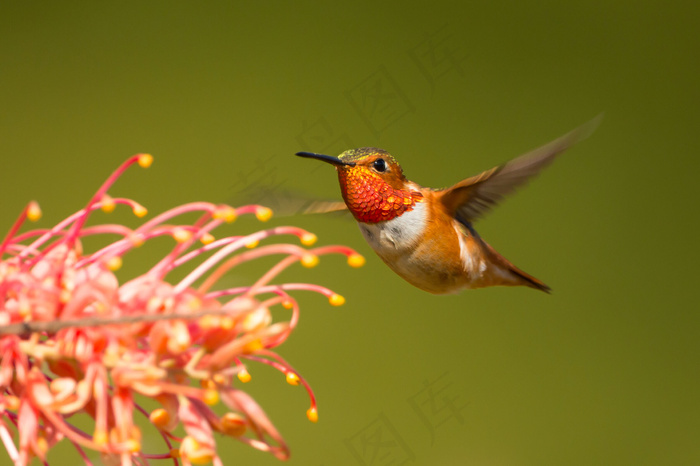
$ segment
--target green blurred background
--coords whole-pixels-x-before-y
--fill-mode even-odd
[[[251,366],[253,380],[245,388],[260,402],[290,444],[295,465],[700,465],[699,332],[697,249],[699,118],[698,62],[700,39],[698,2],[493,2],[481,5],[458,2],[405,3],[234,2],[3,2],[0,7],[0,155],[0,227],[5,232],[28,200],[38,199],[45,213],[40,225],[47,226],[81,207],[113,168],[135,152],[153,152],[156,163],[147,171],[132,169],[110,192],[142,201],[152,214],[187,201],[233,202],[249,188],[265,184],[327,198],[340,197],[332,168],[292,156],[299,149],[334,154],[351,147],[380,146],[398,157],[409,177],[426,186],[444,187],[549,141],[604,111],[606,117],[598,130],[476,226],[483,237],[508,258],[554,288],[551,296],[528,289],[491,288],[449,296],[430,296],[399,279],[370,251],[352,220],[325,216],[275,218],[272,225],[293,224],[315,231],[321,244],[348,244],[368,257],[364,269],[350,269],[340,257],[323,258],[316,269],[293,268],[279,279],[309,281],[327,286],[348,298],[345,307],[333,308],[320,296],[300,293],[302,323],[280,352],[310,381],[319,399],[320,422],[306,421],[307,396],[268,367]],[[225,464],[277,465],[276,459],[233,441],[220,441]],[[239,269],[229,280],[248,284],[265,269],[260,265]],[[255,220],[244,219],[223,231],[234,233],[260,228]],[[52,457],[57,465],[78,457],[70,448],[59,448]],[[124,273],[142,271],[152,259],[127,260]],[[151,452],[162,445],[146,443]]]

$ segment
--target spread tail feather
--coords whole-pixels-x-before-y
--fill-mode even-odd
[[[551,293],[551,288],[536,278],[524,272],[511,264],[511,268],[509,270],[520,278],[522,279],[524,285],[536,289],[540,290],[549,294]]]
[[[489,253],[491,261],[502,267],[513,275],[513,283],[503,283],[508,285],[519,286],[517,285],[527,286],[547,293],[551,293],[551,288],[541,281],[521,270],[515,266],[492,248],[488,243],[484,242],[484,244]]]

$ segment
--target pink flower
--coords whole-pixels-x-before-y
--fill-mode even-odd
[[[220,465],[214,432],[231,437],[286,460],[290,452],[282,437],[259,405],[239,387],[251,378],[244,363],[253,360],[279,369],[291,385],[303,385],[310,396],[309,419],[315,422],[318,416],[314,394],[305,380],[274,351],[293,331],[299,319],[299,305],[291,291],[306,290],[324,294],[332,305],[341,305],[345,299],[320,285],[301,283],[272,284],[278,274],[297,261],[308,267],[315,266],[321,254],[344,254],[351,266],[361,266],[365,259],[351,249],[339,245],[307,249],[289,243],[257,245],[271,236],[294,235],[306,246],[311,246],[317,237],[297,227],[277,227],[244,236],[213,237],[214,229],[240,215],[253,214],[263,222],[272,214],[267,208],[253,204],[238,208],[201,202],[186,204],[166,211],[134,229],[118,224],[85,225],[88,218],[97,208],[110,213],[118,204],[130,207],[138,218],[146,215],[146,209],[131,199],[111,198],[106,192],[130,165],[150,166],[152,157],[142,153],[129,159],[109,177],[85,207],[51,228],[18,233],[25,220],[37,221],[41,214],[37,203],[29,203],[0,246],[0,438],[15,465],[27,465],[34,456],[45,462],[48,449],[64,438],[73,444],[88,464],[85,449],[97,450],[109,464],[146,464],[149,459],[172,458],[174,463]],[[176,241],[173,250],[144,273],[121,285],[114,274],[126,253],[159,236],[170,236]],[[218,278],[239,264],[269,255],[282,255],[282,259],[250,286],[216,289]],[[141,431],[134,421],[134,413],[143,413],[160,432],[166,448],[161,454],[141,451]],[[116,236],[116,240],[91,253],[83,251],[82,238],[98,235]],[[71,415],[86,412],[95,422],[91,432],[82,431],[70,423]],[[157,400],[162,407],[148,413],[133,400],[137,394]],[[200,219],[191,224],[176,224],[178,216],[201,211]],[[177,283],[166,280],[171,271],[190,267],[189,273]],[[223,401],[227,412],[220,417],[210,407]],[[172,431],[179,426],[184,426],[185,438],[177,438]]]

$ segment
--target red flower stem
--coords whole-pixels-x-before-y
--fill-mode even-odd
[[[90,212],[95,204],[102,200],[107,191],[122,174],[132,165],[138,162],[143,155],[144,154],[138,154],[131,157],[115,170],[100,187],[90,200],[84,210],[85,215],[80,216],[71,228],[67,239],[69,246],[72,246],[77,238],[78,233],[86,221]]]
[[[21,227],[27,217],[28,210],[32,204],[30,203],[23,209],[20,215],[11,228],[5,237],[0,245],[0,260],[5,252],[13,237]]]

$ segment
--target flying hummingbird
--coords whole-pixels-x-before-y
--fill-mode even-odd
[[[311,158],[330,163],[337,171],[344,203],[357,221],[364,238],[384,262],[397,274],[416,287],[435,294],[455,293],[465,289],[493,286],[526,286],[547,292],[551,289],[541,281],[516,267],[482,239],[473,227],[473,223],[498,203],[504,196],[525,183],[572,145],[590,135],[599,122],[598,118],[549,143],[511,161],[459,182],[451,187],[438,190],[425,187],[407,179],[395,158],[383,149],[368,147],[349,150],[336,157],[306,152],[297,152],[298,156]],[[319,211],[332,210],[321,207]]]

